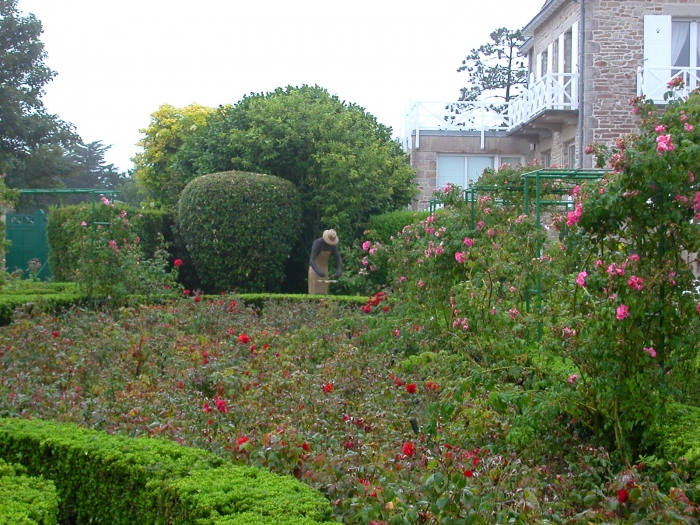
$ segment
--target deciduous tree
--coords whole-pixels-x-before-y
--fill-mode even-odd
[[[288,270],[288,275],[298,274],[300,281],[308,263],[308,252],[313,241],[326,228],[335,228],[347,243],[365,229],[370,216],[403,207],[410,203],[415,192],[412,180],[414,175],[398,142],[391,138],[391,129],[377,122],[376,118],[357,105],[344,102],[319,86],[281,87],[270,93],[246,96],[234,106],[221,107],[210,116],[206,125],[198,130],[178,154],[178,167],[192,177],[209,173],[236,170],[269,174],[291,181],[300,192],[303,209],[303,226],[300,238],[289,240],[299,242],[295,257],[296,270]]]
[[[17,8],[17,0],[0,0],[0,172],[7,172],[7,186],[16,187],[60,186],[60,175],[70,167],[63,159],[63,151],[77,140],[70,125],[63,122],[56,116],[47,113],[42,102],[43,88],[56,74],[43,63],[46,56],[43,43],[38,39],[43,30],[40,21],[32,14],[22,16]],[[41,158],[56,169],[35,171],[29,169],[38,164]]]
[[[164,103],[151,116],[149,127],[139,130],[144,135],[138,144],[144,150],[132,159],[135,164],[135,178],[140,190],[147,195],[147,200],[157,206],[172,207],[176,205],[181,192],[189,181],[181,170],[174,165],[175,156],[188,138],[201,126],[205,124],[207,116],[214,109],[196,104],[192,104],[182,108],[178,108]]]

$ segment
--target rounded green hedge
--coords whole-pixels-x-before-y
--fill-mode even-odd
[[[180,231],[204,289],[208,292],[249,292],[278,291],[284,279],[284,265],[298,237],[301,220],[301,205],[298,192],[292,183],[274,176],[233,171],[205,175],[192,180],[182,192],[178,207]]]

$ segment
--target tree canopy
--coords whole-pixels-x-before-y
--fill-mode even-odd
[[[305,224],[302,242],[309,245],[324,229],[333,227],[343,236],[353,238],[356,232],[361,232],[370,216],[402,207],[410,203],[414,194],[413,173],[398,142],[391,138],[391,129],[377,122],[376,118],[357,105],[345,102],[320,87],[305,86],[281,88],[269,93],[248,95],[234,106],[222,106],[209,115],[206,125],[198,129],[178,154],[177,167],[190,178],[209,173],[235,170],[271,174],[293,182],[302,196]]]
[[[125,175],[119,171],[113,164],[107,164],[104,156],[111,146],[103,144],[102,141],[94,141],[87,144],[77,144],[69,154],[68,159],[75,167],[75,172],[64,181],[68,188],[106,188],[113,189],[119,184],[124,182]]]
[[[6,172],[8,187],[47,187],[60,185],[60,177],[70,171],[70,163],[63,158],[63,151],[78,140],[71,127],[46,111],[42,102],[43,88],[56,74],[43,63],[46,56],[43,43],[38,39],[43,30],[40,21],[33,15],[22,16],[17,9],[17,0],[0,0],[0,172]]]
[[[140,190],[147,195],[147,201],[159,206],[173,207],[177,204],[179,196],[189,180],[185,180],[184,175],[174,164],[175,156],[186,141],[197,129],[205,124],[207,117],[214,109],[196,104],[191,104],[181,109],[164,103],[152,114],[149,126],[139,131],[145,136],[137,143],[144,149],[132,159],[135,164],[135,179]]]
[[[462,65],[456,70],[460,72],[465,71],[469,74],[469,86],[461,88],[460,101],[474,101],[489,97],[503,98],[506,103],[519,92],[519,88],[527,84],[528,74],[526,65],[519,55],[519,49],[525,40],[520,30],[512,31],[503,27],[493,31],[490,35],[491,41],[471,50],[470,54],[462,61]]]

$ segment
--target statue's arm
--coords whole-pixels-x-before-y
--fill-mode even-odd
[[[334,275],[336,278],[341,276],[343,272],[343,265],[341,256],[337,246],[333,246],[331,251],[333,256],[335,257],[337,262],[337,266],[336,271]]]
[[[314,270],[315,273],[321,277],[326,277],[326,273],[317,266],[315,261],[317,256],[320,252],[320,239],[317,239],[312,246],[311,254],[309,263],[310,267]]]

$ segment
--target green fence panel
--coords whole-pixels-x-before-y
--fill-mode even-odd
[[[6,271],[11,272],[18,269],[26,271],[30,265],[30,261],[36,260],[37,278],[45,281],[50,275],[50,270],[47,262],[49,250],[47,236],[47,216],[43,211],[39,210],[31,214],[6,214],[6,238],[12,243],[6,254]]]

